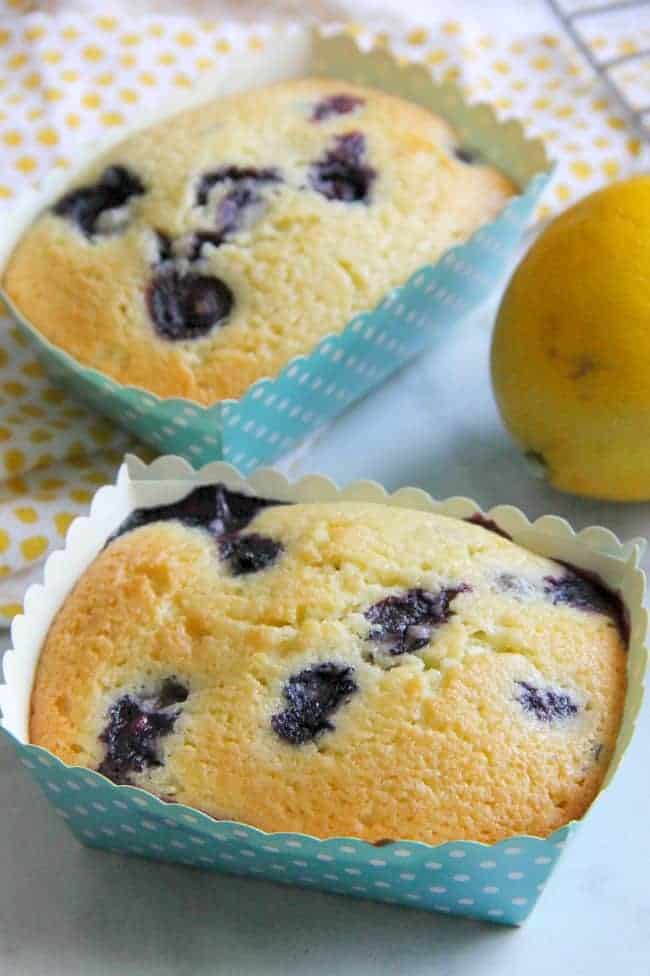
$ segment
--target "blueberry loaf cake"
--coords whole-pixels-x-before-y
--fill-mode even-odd
[[[503,175],[461,146],[449,125],[428,110],[380,92],[340,82],[314,79],[291,82],[218,100],[184,112],[136,134],[100,158],[28,231],[11,256],[4,278],[4,288],[16,306],[45,337],[80,361],[122,382],[164,396],[182,396],[204,404],[240,396],[256,379],[276,375],[292,357],[308,352],[324,335],[342,330],[354,314],[373,307],[388,291],[495,216],[516,189]]]
[[[371,503],[286,504],[213,486],[198,487],[177,503],[134,512],[120,527],[68,597],[45,640],[32,695],[30,739],[72,764],[93,767],[118,784],[131,784],[220,818],[239,820],[269,831],[295,831],[323,837],[352,835],[371,841],[413,839],[436,843],[460,838],[491,842],[519,833],[544,836],[584,812],[600,788],[616,741],[626,689],[626,629],[621,601],[592,578],[527,551],[491,530],[491,525]]]

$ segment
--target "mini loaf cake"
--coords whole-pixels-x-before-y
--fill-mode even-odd
[[[297,831],[320,837],[353,836],[372,841],[407,839],[436,843],[461,839],[491,842],[520,833],[543,836],[584,813],[601,786],[618,734],[626,688],[626,637],[622,604],[595,580],[524,549],[491,530],[490,522],[474,524],[438,515],[371,503],[287,504],[237,493],[218,485],[198,487],[177,503],[136,511],[123,523],[69,595],[48,633],[38,667],[31,701],[31,739],[71,764],[93,767],[118,784],[131,784],[220,818],[246,822],[268,831]]]
[[[495,216],[516,189],[503,175],[461,146],[449,124],[425,109],[380,92],[336,81],[299,80],[214,101],[186,111],[129,138],[96,161],[27,232],[8,261],[3,288],[23,315],[50,341],[80,361],[122,382],[167,397],[182,396],[204,404],[241,396],[256,379],[276,375],[291,358],[309,351],[324,335],[342,330],[355,314],[374,307],[388,291]]]

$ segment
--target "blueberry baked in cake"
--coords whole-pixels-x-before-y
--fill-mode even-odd
[[[463,839],[491,842],[519,833],[544,836],[584,813],[600,788],[616,742],[626,690],[626,627],[621,601],[593,578],[526,550],[494,531],[491,522],[472,522],[380,504],[347,502],[289,504],[210,485],[198,487],[176,503],[136,511],[119,527],[69,595],[45,639],[32,693],[30,739],[72,764],[91,767],[118,784],[130,784],[221,818],[241,821],[269,831],[301,832],[320,837],[353,836],[371,841],[409,839],[435,843]]]
[[[388,291],[495,216],[517,190],[506,177],[462,145],[451,127],[431,111],[381,92],[333,80],[305,79],[212,101],[137,133],[101,157],[28,230],[10,258],[2,284],[16,307],[46,338],[81,362],[127,385],[141,387],[164,397],[182,396],[204,404],[241,396],[256,379],[276,375],[292,357],[308,352],[324,335],[342,330],[355,314],[374,307]]]

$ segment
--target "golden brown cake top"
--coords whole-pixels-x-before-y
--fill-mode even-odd
[[[584,813],[600,787],[616,741],[626,688],[626,652],[619,604],[608,591],[568,567],[529,552],[484,527],[443,516],[369,503],[266,505],[210,485],[192,492],[179,506],[143,512],[130,520],[81,578],[52,625],[41,656],[32,697],[31,739],[70,763],[95,767],[118,783],[127,782],[219,817],[243,821],[270,831],[296,831],[315,835],[424,840],[433,843],[462,839],[491,842],[519,833],[543,836]]]
[[[515,191],[505,176],[461,149],[451,126],[428,110],[381,92],[333,80],[305,79],[212,101],[137,133],[96,160],[25,235],[10,258],[3,285],[17,307],[45,337],[78,359],[123,383],[166,396],[184,396],[204,404],[242,395],[255,380],[277,374],[292,357],[308,352],[324,335],[340,331],[356,313],[373,308],[389,290],[493,218]]]

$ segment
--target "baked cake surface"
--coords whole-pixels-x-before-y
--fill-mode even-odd
[[[626,686],[625,633],[619,602],[609,591],[565,566],[529,552],[483,526],[437,515],[371,503],[278,504],[207,485],[164,508],[140,510],[127,520],[75,586],[50,629],[37,670],[32,697],[31,740],[71,763],[96,768],[117,783],[129,783],[221,818],[239,820],[269,831],[293,831],[316,835],[440,842],[463,839],[491,842],[519,833],[543,836],[584,813],[600,788],[619,731]]]
[[[340,331],[355,314],[374,307],[388,291],[495,216],[516,189],[503,175],[463,148],[447,122],[423,108],[381,92],[333,80],[305,79],[216,100],[140,131],[95,161],[22,238],[10,259],[3,284],[16,306],[45,337],[80,361],[128,385],[140,387],[164,397],[183,396],[204,404],[241,396],[258,378],[275,376],[292,357],[308,352],[326,334]]]

